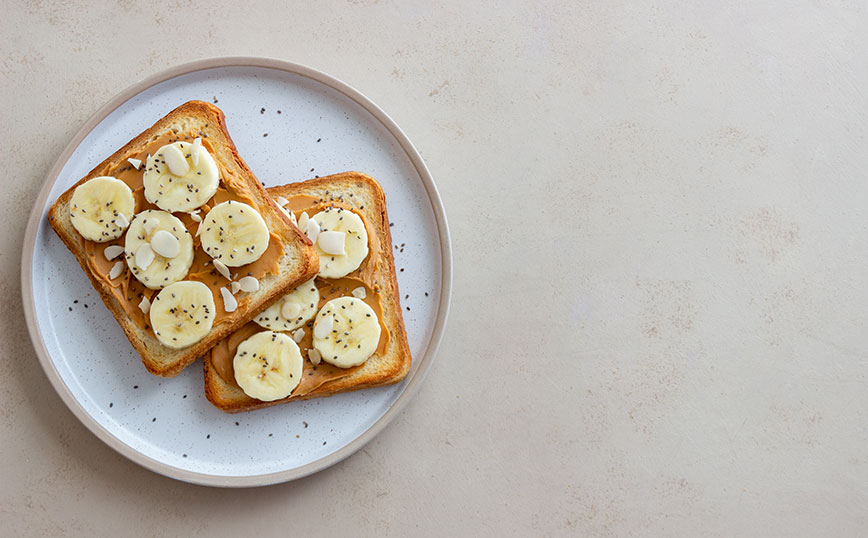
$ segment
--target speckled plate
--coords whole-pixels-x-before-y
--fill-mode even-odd
[[[100,109],[75,136],[49,173],[32,212],[25,237],[22,264],[22,290],[27,323],[36,352],[53,386],[76,416],[101,439],[128,458],[156,472],[185,481],[216,486],[256,486],[288,481],[316,472],[351,455],[385,427],[419,387],[439,345],[448,310],[451,287],[451,249],[444,213],[435,185],[418,152],[396,124],[372,102],[342,82],[307,67],[276,60],[256,58],[218,58],[175,67],[131,87]],[[216,410],[204,397],[201,362],[194,363],[173,380],[150,375],[75,260],[47,223],[46,212],[59,195],[102,160],[176,106],[193,98],[215,103],[226,113],[228,129],[243,158],[267,187],[348,170],[364,171],[379,180],[387,196],[401,294],[413,363],[407,378],[400,384],[233,415]]]

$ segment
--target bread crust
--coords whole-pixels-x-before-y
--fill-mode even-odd
[[[318,257],[309,239],[297,229],[273,201],[239,154],[227,130],[224,113],[214,105],[201,101],[190,101],[177,107],[103,161],[59,197],[48,213],[49,223],[66,246],[73,254],[105,304],[119,324],[132,345],[141,356],[143,364],[150,373],[165,377],[173,377],[221,340],[251,319],[277,298],[318,272]],[[138,326],[126,313],[121,304],[110,291],[109,285],[95,275],[89,266],[80,236],[72,225],[69,215],[69,204],[75,187],[114,168],[155,139],[182,126],[193,127],[208,135],[209,141],[215,145],[215,158],[240,177],[253,197],[270,230],[281,238],[285,250],[280,259],[281,271],[279,275],[269,275],[260,282],[260,290],[250,295],[246,308],[241,308],[221,319],[207,336],[192,346],[175,351],[161,344],[154,335]]]
[[[337,200],[363,214],[379,238],[379,255],[384,262],[378,266],[377,276],[382,285],[380,296],[384,322],[390,333],[389,345],[381,357],[377,353],[369,358],[361,369],[345,377],[328,381],[304,396],[294,396],[270,402],[259,401],[248,396],[239,388],[223,380],[212,365],[210,353],[204,357],[203,366],[206,396],[211,403],[225,412],[234,413],[254,410],[290,402],[330,396],[335,394],[397,383],[407,375],[412,360],[402,313],[385,198],[382,188],[372,177],[359,172],[346,172],[268,189],[268,193],[275,198],[281,196],[287,198],[303,194]]]

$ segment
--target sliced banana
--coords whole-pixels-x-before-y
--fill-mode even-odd
[[[319,233],[315,235],[315,248],[320,257],[320,267],[319,276],[327,278],[340,278],[357,269],[368,254],[368,238],[364,223],[359,215],[350,210],[338,207],[331,207],[314,215],[309,219],[318,225]]]
[[[153,289],[160,289],[183,279],[187,274],[193,261],[194,253],[192,237],[180,220],[168,212],[157,210],[146,210],[135,215],[125,238],[125,258],[134,276],[147,287]]]
[[[251,336],[239,345],[233,360],[234,373],[237,383],[248,396],[264,401],[271,401],[287,397],[301,380],[303,361],[298,345],[287,335],[270,331],[264,331]]]
[[[91,179],[80,185],[74,190],[70,203],[70,215],[73,226],[85,239],[97,242],[106,242],[116,239],[121,236],[129,225],[135,210],[135,202],[132,191],[124,182],[109,176],[99,176]]]
[[[206,253],[229,267],[237,267],[251,263],[259,259],[268,247],[270,235],[265,222],[259,212],[247,204],[235,201],[227,201],[217,205],[209,211],[202,224],[204,226],[200,234],[202,246]]]
[[[212,156],[204,147],[198,147],[198,163],[193,160],[194,144],[180,141],[160,147],[155,154],[148,157],[145,170],[143,174],[144,191],[146,199],[160,208],[172,212],[185,212],[193,210],[203,205],[216,193],[219,183],[219,175],[217,166]]]
[[[302,326],[314,316],[320,299],[320,294],[314,279],[312,279],[300,285],[277,301],[253,320],[262,327],[275,331],[290,331]]]
[[[381,330],[376,314],[371,307],[361,300],[353,297],[340,297],[325,303],[318,313],[313,328],[313,346],[321,355],[323,360],[341,368],[346,368],[362,364],[372,355],[378,346]]]
[[[212,327],[216,310],[213,295],[206,285],[197,281],[182,281],[171,284],[159,292],[150,306],[149,314],[151,325],[157,338],[163,345],[175,349],[187,347],[199,341],[209,333]]]

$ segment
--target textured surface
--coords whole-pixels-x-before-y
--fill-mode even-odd
[[[592,3],[460,3],[326,2],[277,10],[228,2],[204,10],[183,2],[78,6],[71,2],[4,3],[0,20],[0,160],[6,172],[0,202],[2,218],[0,388],[0,523],[12,534],[205,536],[359,531],[364,536],[505,535],[538,536],[853,536],[868,525],[868,395],[866,174],[868,13],[863,2],[689,2],[651,3],[615,1]],[[438,360],[417,397],[397,420],[361,452],[333,468],[294,483],[248,491],[221,491],[183,484],[152,474],[119,457],[78,423],[49,386],[26,337],[18,288],[18,258],[26,216],[49,165],[86,118],[127,84],[176,63],[223,54],[267,55],[312,65],[345,80],[376,101],[401,125],[423,154],[440,188],[453,233],[455,284],[451,317]],[[184,23],[183,43],[163,37],[176,33]]]

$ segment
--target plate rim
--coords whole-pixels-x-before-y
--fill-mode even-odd
[[[362,93],[337,78],[305,65],[275,58],[252,56],[227,56],[208,58],[177,65],[149,76],[119,92],[89,117],[68,143],[45,176],[29,216],[23,242],[21,266],[21,285],[23,305],[27,329],[38,359],[50,382],[68,408],[91,432],[117,452],[133,462],[159,474],[182,481],[201,485],[223,487],[255,487],[287,482],[310,475],[342,461],[360,449],[384,429],[417,393],[433,362],[441,342],[451,302],[452,278],[451,240],[442,201],[431,174],[418,151],[400,127],[377,105]],[[45,345],[35,316],[35,298],[32,276],[36,235],[50,191],[73,152],[93,129],[110,114],[138,94],[164,81],[198,71],[225,67],[257,67],[274,69],[305,77],[321,83],[343,94],[365,109],[393,135],[420,176],[433,212],[440,241],[441,267],[441,289],[437,313],[428,346],[418,359],[419,367],[413,375],[404,381],[406,385],[388,410],[367,429],[343,447],[319,459],[291,469],[255,475],[224,476],[192,471],[176,467],[147,456],[123,442],[104,427],[84,409],[60,376]]]

